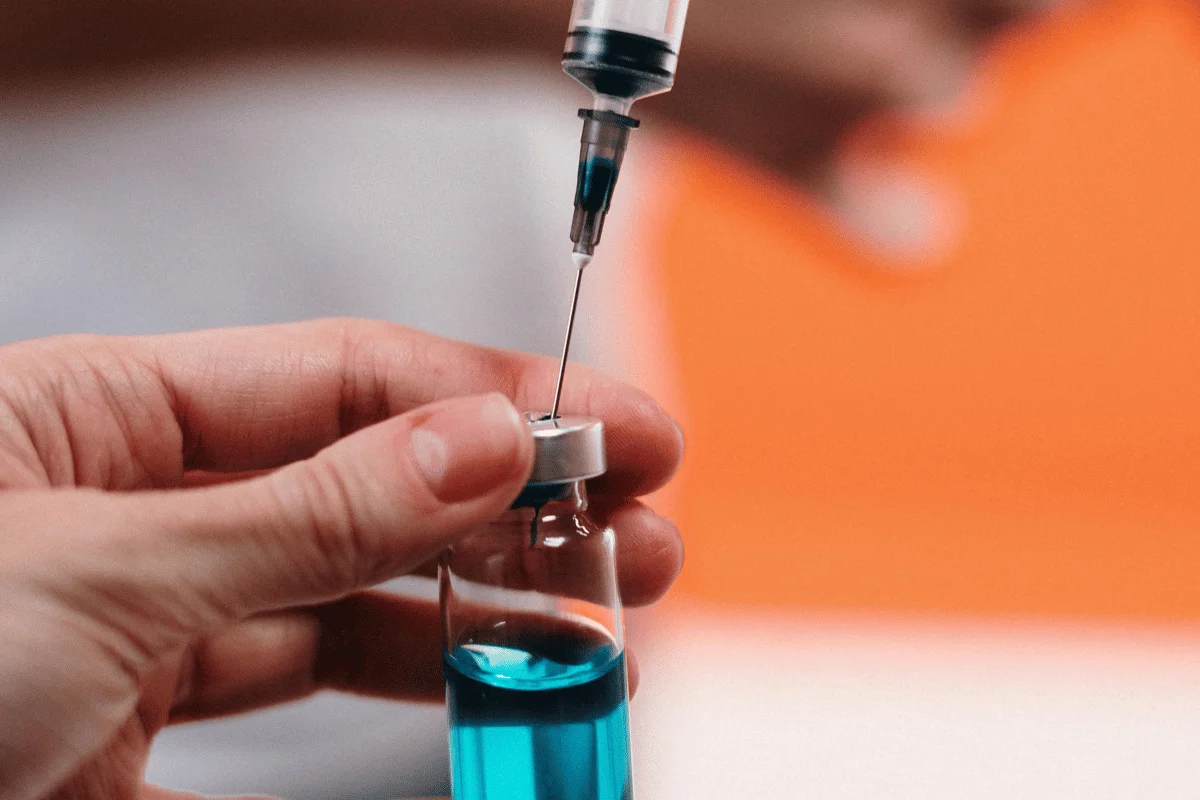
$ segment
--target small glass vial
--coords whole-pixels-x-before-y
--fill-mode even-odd
[[[529,483],[508,513],[474,530],[442,555],[439,580],[443,627],[453,800],[628,800],[632,797],[627,707],[628,695],[621,606],[616,579],[613,530],[599,527],[588,517],[585,481],[605,472],[603,423],[590,417],[531,421],[537,460]]]

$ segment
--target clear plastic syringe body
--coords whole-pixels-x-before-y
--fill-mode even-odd
[[[593,92],[593,108],[579,111],[584,123],[571,239],[575,253],[590,257],[600,240],[604,222],[620,170],[630,131],[638,126],[638,121],[628,116],[632,104],[639,99],[668,91],[674,83],[688,0],[575,0],[563,58],[564,71]]]

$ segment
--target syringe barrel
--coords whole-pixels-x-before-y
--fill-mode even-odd
[[[673,84],[688,0],[575,0],[570,27],[564,50],[563,62],[564,70],[598,96],[606,96],[625,101],[625,110],[635,100],[669,90]]]
[[[655,39],[665,43],[672,52],[678,55],[689,0],[574,0],[569,31],[584,28],[619,31]]]

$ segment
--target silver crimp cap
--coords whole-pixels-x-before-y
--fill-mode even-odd
[[[587,417],[562,417],[552,420],[547,415],[529,415],[529,422],[535,444],[535,461],[529,484],[569,483],[601,476],[606,470],[606,458],[603,423],[598,419]]]

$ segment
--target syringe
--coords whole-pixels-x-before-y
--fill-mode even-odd
[[[570,238],[574,245],[572,257],[578,271],[551,416],[556,418],[584,268],[589,264],[602,234],[631,130],[639,126],[639,121],[627,115],[636,100],[668,91],[673,86],[688,0],[575,0],[563,57],[563,70],[593,93],[593,108],[578,111],[584,121],[573,219]]]

